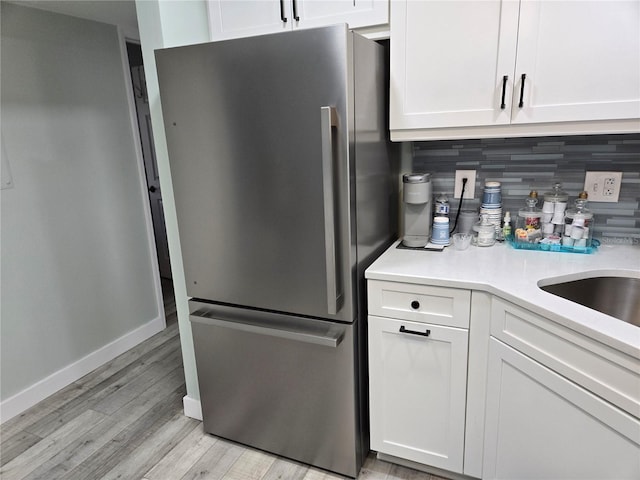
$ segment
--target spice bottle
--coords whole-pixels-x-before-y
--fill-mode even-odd
[[[508,240],[511,236],[512,233],[511,222],[510,212],[508,210],[505,214],[503,223],[502,236],[504,240]]]

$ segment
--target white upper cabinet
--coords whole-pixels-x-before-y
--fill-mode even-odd
[[[290,10],[290,1],[278,0],[263,1],[259,0],[233,1],[229,0],[210,0],[208,4],[208,12],[211,40],[218,40],[251,36],[288,30],[292,22]]]
[[[347,23],[353,29],[387,24],[389,20],[389,4],[387,0],[223,0],[208,0],[208,12],[211,36],[212,40],[218,40],[250,36],[300,28],[307,28],[323,26],[339,23]]]
[[[640,118],[640,2],[636,1],[522,1],[520,9],[519,38],[516,66],[517,96],[522,92],[522,108],[517,101],[512,104],[512,123],[521,123]],[[522,75],[527,75],[522,89]]]
[[[511,1],[486,0],[482,1],[391,1],[391,54],[390,115],[391,129],[402,129],[495,124],[509,124],[513,89],[513,73],[516,56],[518,4]],[[501,108],[503,92],[505,108]],[[506,75],[506,84],[503,89],[503,79]]]
[[[581,0],[575,1],[513,0],[391,0],[391,55],[390,124],[392,140],[557,134],[612,133],[638,130],[640,114],[640,0]]]

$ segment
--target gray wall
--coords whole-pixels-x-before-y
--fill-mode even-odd
[[[502,182],[503,211],[510,210],[512,215],[524,206],[524,199],[532,188],[541,193],[549,191],[555,179],[562,180],[565,191],[571,195],[568,202],[572,203],[584,186],[585,171],[622,171],[623,175],[619,203],[589,202],[589,207],[595,215],[596,222],[594,236],[606,242],[640,243],[640,134],[606,135],[526,138],[415,142],[406,146],[405,155],[410,158],[403,163],[415,171],[424,171],[433,173],[434,193],[445,192],[454,208],[459,202],[453,199],[455,169],[477,171],[475,199],[463,202],[463,209],[479,207],[484,180],[496,180]]]
[[[152,255],[138,161],[130,117],[118,32],[116,27],[1,2],[1,98],[3,143],[15,186],[1,191],[2,228],[1,233],[1,397],[3,401],[141,326],[158,319],[159,312]]]

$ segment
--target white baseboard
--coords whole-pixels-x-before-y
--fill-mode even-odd
[[[198,420],[202,421],[203,418],[202,413],[201,402],[187,395],[183,396],[183,402],[184,412],[185,416]]]
[[[143,325],[93,352],[32,385],[0,403],[0,424],[28,409],[37,403],[96,369],[164,329],[167,325],[164,316],[160,316]]]

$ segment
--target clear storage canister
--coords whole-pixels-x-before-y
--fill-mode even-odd
[[[564,230],[562,240],[562,244],[567,247],[582,248],[590,247],[592,242],[593,226],[593,213],[587,207],[588,196],[587,192],[581,192],[575,202],[575,206],[569,209],[565,212],[564,223]]]
[[[481,219],[480,223],[474,226],[474,232],[475,244],[480,247],[485,247],[494,245],[496,238],[496,234],[495,225],[490,222],[488,216],[485,214],[481,215]]]
[[[568,200],[568,194],[562,190],[562,184],[556,181],[553,186],[552,190],[544,194],[544,201],[542,207],[542,233],[544,238],[554,235],[559,237],[563,234],[564,216]]]
[[[529,196],[525,201],[526,206],[519,210],[516,224],[516,228],[513,241],[531,243],[538,243],[542,237],[542,211],[536,207],[538,200],[536,190],[530,192]]]

